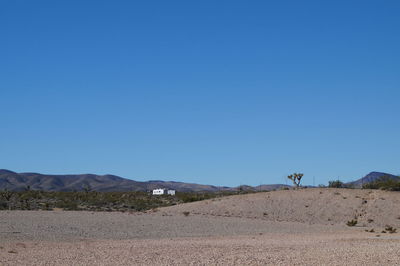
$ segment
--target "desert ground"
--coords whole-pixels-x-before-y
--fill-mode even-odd
[[[162,208],[146,212],[85,212],[56,210],[52,211],[0,211],[0,265],[400,265],[400,233],[391,233],[384,229],[389,225],[400,231],[400,193],[374,190],[328,189],[315,189],[288,191],[278,191],[232,196]],[[345,224],[351,220],[358,220],[354,227]]]

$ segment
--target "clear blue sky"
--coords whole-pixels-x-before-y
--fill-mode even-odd
[[[346,182],[376,170],[400,175],[400,1],[164,1],[37,1],[1,0],[0,7],[0,167],[20,172],[114,174],[137,180],[160,179],[232,186],[242,184],[285,183],[284,177],[293,172],[304,172],[304,184],[321,184],[338,177]]]

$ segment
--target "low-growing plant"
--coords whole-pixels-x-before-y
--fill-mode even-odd
[[[385,227],[385,231],[389,233],[396,233],[397,229],[389,225],[386,225]]]
[[[5,189],[4,191],[0,191],[0,197],[6,201],[6,205],[7,205],[9,210],[11,210],[11,200],[13,197],[15,193],[12,191]]]
[[[357,225],[358,221],[355,219],[353,219],[351,220],[346,223],[348,227],[349,226],[351,227]]]
[[[342,188],[344,187],[344,183],[342,181],[338,180],[332,180],[334,181],[329,181],[328,186],[330,188]]]

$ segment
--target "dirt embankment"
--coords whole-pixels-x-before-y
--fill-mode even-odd
[[[380,226],[391,225],[396,227],[400,227],[400,193],[375,190],[311,188],[310,189],[288,190],[233,196],[174,206],[161,209],[162,212],[171,215],[186,213],[193,215],[205,215],[231,217],[240,217],[253,218],[271,221],[301,222],[301,223],[330,225],[335,224],[344,224],[348,221],[354,219],[358,220],[358,225],[371,226]]]

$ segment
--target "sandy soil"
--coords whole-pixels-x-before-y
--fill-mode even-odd
[[[164,208],[163,211],[169,214],[174,215],[187,211],[192,214],[217,216],[236,217],[243,217],[261,219],[271,221],[283,221],[298,222],[310,224],[341,225],[352,219],[357,219],[360,225],[382,227],[386,225],[391,225],[396,227],[400,227],[400,193],[375,190],[345,189],[316,189],[304,189],[292,191],[278,191],[227,197],[205,201],[191,203]]]
[[[0,265],[197,265],[400,265],[400,234],[381,233],[385,223],[390,222],[395,228],[398,224],[398,203],[400,194],[378,191],[313,189],[306,191],[283,191],[237,196],[164,208],[144,214],[47,211],[0,211]],[[346,227],[345,222],[354,216],[355,211],[361,222],[355,227]],[[304,206],[301,212],[295,206]],[[374,228],[374,233],[364,232]],[[190,212],[186,216],[183,212]],[[356,208],[362,208],[362,212]]]

